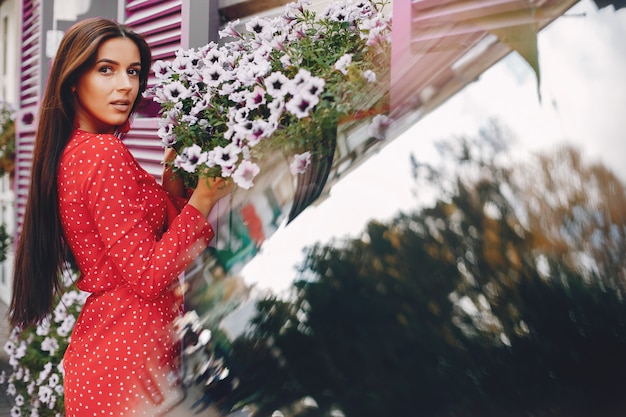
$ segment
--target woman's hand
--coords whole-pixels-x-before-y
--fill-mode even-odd
[[[175,158],[177,156],[176,151],[172,148],[166,148],[164,158],[164,167],[162,179],[162,187],[171,194],[175,196],[181,197],[185,197],[185,188],[183,180],[173,172],[172,168],[170,164]]]
[[[211,178],[202,177],[198,179],[198,183],[191,196],[188,203],[200,211],[204,217],[207,217],[214,206],[220,199],[231,193],[234,188],[234,183],[221,177]]]

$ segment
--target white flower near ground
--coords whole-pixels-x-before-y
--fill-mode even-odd
[[[9,341],[5,342],[4,349],[6,353],[10,356],[11,356],[14,354],[16,347],[15,343],[11,340],[7,340]]]
[[[64,337],[64,338],[69,336],[73,328],[77,318],[72,315],[68,314],[64,319],[61,324],[62,325],[57,328],[57,333],[60,337]]]
[[[41,346],[41,350],[49,352],[51,356],[54,356],[56,352],[59,348],[59,343],[57,339],[55,338],[50,337],[46,337],[42,342]]]
[[[46,379],[47,379],[50,374],[52,370],[52,363],[48,362],[44,366],[37,379],[36,384],[40,386],[41,386]]]
[[[59,385],[59,384],[61,381],[60,376],[57,374],[55,373],[51,375],[48,381],[48,385],[52,388],[54,388]]]
[[[38,394],[39,399],[42,403],[47,405],[48,404],[52,401],[53,397],[54,397],[52,388],[46,385],[43,385],[39,387]]]
[[[36,334],[39,336],[44,336],[48,335],[50,330],[51,324],[49,318],[47,318],[38,324],[38,325],[36,329]]]
[[[15,350],[14,355],[15,357],[19,359],[23,358],[26,354],[27,349],[27,345],[25,341],[21,341],[20,343]]]

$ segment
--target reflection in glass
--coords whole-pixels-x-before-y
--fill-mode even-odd
[[[201,327],[211,329],[212,337],[206,349],[194,351],[212,359],[190,370],[197,409],[255,410],[257,415],[314,416],[519,416],[523,415],[614,416],[626,411],[620,392],[626,384],[626,321],[625,288],[626,216],[623,125],[615,110],[626,108],[624,32],[626,13],[612,5],[600,9],[593,1],[581,1],[541,32],[538,39],[541,81],[539,97],[533,71],[516,53],[508,56],[431,113],[419,116],[416,124],[334,185],[329,197],[285,228],[278,212],[280,193],[266,196],[266,209],[235,213],[220,224],[221,238],[216,251],[189,276],[191,310],[200,312],[187,341],[197,347]],[[254,216],[271,218],[272,230],[261,228]]]

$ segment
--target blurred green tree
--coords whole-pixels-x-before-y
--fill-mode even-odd
[[[308,250],[290,299],[271,297],[260,302],[251,332],[233,343],[232,360],[240,382],[230,398],[230,405],[254,404],[257,416],[268,416],[278,409],[291,416],[333,416],[340,410],[346,416],[408,415],[413,416],[494,416],[549,415],[612,415],[619,405],[619,392],[626,384],[626,306],[623,301],[624,261],[624,185],[603,165],[585,165],[577,150],[568,148],[521,163],[508,160],[509,133],[493,121],[474,138],[463,137],[440,144],[442,165],[425,164],[412,157],[417,188],[429,185],[439,192],[434,204],[398,216],[387,223],[371,222],[359,239],[316,245]],[[314,399],[316,407],[303,407],[304,399]]]

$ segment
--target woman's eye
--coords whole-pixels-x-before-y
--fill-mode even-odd
[[[138,76],[139,74],[139,70],[134,68],[132,68],[128,70],[128,74],[132,76]]]
[[[112,68],[109,66],[103,66],[99,68],[99,72],[105,74],[111,73],[112,72]]]

